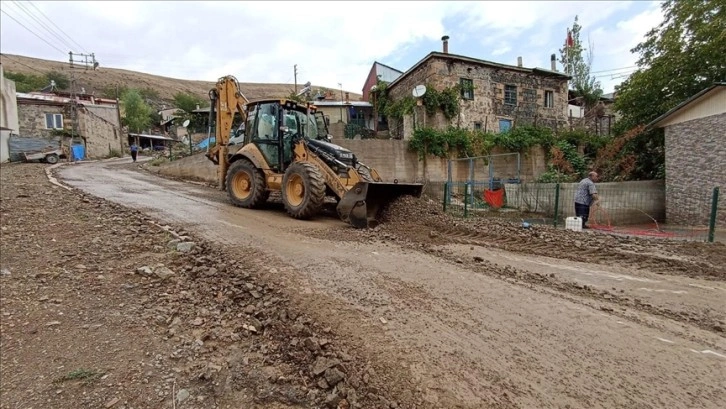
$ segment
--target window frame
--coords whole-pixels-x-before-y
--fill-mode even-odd
[[[465,100],[474,100],[474,86],[473,79],[465,78],[461,77],[459,81],[460,89],[461,87],[460,97]]]
[[[543,103],[545,108],[554,108],[554,91],[552,90],[545,90],[544,93],[544,99]],[[550,97],[548,100],[548,96]]]
[[[499,129],[499,133],[509,132],[513,127],[514,124],[512,119],[510,118],[498,118],[498,121],[497,121]],[[502,130],[502,122],[508,122],[509,126],[506,130]]]
[[[46,129],[55,130],[59,129],[63,129],[63,113],[45,113],[45,125]],[[51,127],[47,126],[49,125],[49,119],[53,126]]]
[[[517,94],[518,90],[516,85],[506,84],[504,84],[503,91],[503,101],[505,105],[516,106],[517,104]],[[513,93],[513,102],[511,102],[508,98],[508,93],[510,97],[511,97]]]

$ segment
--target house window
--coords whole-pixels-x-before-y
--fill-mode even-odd
[[[46,129],[63,129],[63,115],[61,114],[46,113],[45,116]]]
[[[501,134],[510,130],[512,126],[512,120],[508,119],[500,119],[499,122],[499,130]]]
[[[464,78],[460,78],[461,95],[462,99],[468,100],[472,100],[474,99],[473,88],[474,90],[473,84],[473,80]]]
[[[507,105],[517,105],[517,87],[513,85],[505,85],[504,92],[504,103]]]
[[[480,122],[475,122],[474,125],[474,129],[477,130],[481,130],[482,128],[482,123]]]
[[[552,91],[545,91],[544,94],[544,107],[547,108],[553,108],[554,106],[554,92]]]

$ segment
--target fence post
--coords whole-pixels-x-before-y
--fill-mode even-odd
[[[468,204],[469,200],[470,184],[469,182],[466,182],[465,185],[464,205],[464,218],[468,218]]]
[[[450,183],[446,182],[444,184],[444,188],[443,207],[443,212],[446,213],[447,209],[447,205],[449,189],[449,184]]]
[[[560,183],[556,183],[555,188],[555,195],[554,214],[554,218],[553,227],[557,228],[558,220],[559,209],[560,189]]]
[[[708,238],[708,242],[714,242],[715,236],[715,232],[717,211],[719,198],[719,187],[714,187],[712,195],[712,202],[710,215],[709,226]]]

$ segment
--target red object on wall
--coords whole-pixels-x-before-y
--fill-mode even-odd
[[[484,201],[491,206],[496,209],[501,208],[504,204],[504,188],[492,190],[486,189],[484,192]]]

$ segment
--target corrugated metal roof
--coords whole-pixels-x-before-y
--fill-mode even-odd
[[[165,140],[174,141],[174,139],[160,135],[139,134],[133,133],[129,133],[128,136],[141,137],[150,139]]]
[[[318,107],[343,106],[367,107],[372,107],[371,103],[364,101],[351,101],[347,102],[339,101],[317,101],[312,104]]]

